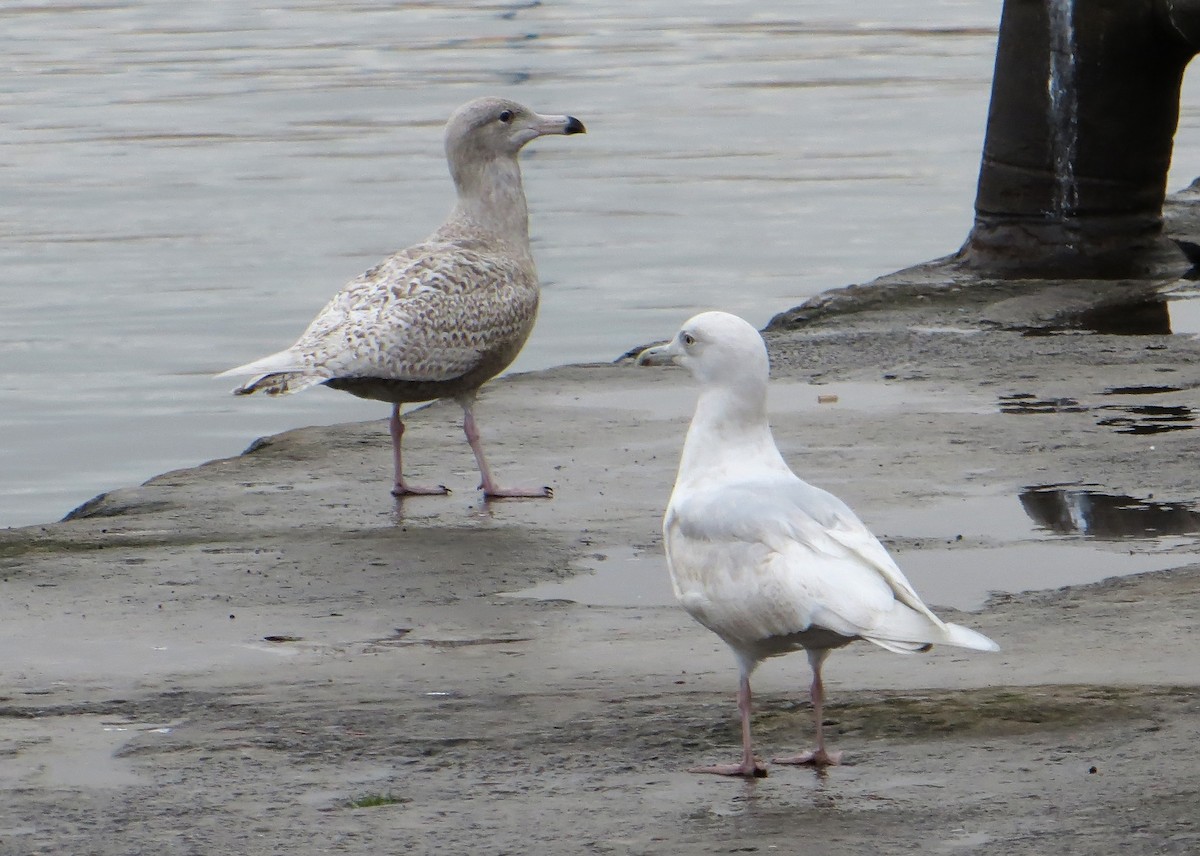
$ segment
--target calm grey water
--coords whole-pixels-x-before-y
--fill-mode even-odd
[[[302,425],[384,417],[386,408],[322,389],[282,400],[235,400],[211,373],[288,345],[337,287],[379,259],[429,233],[451,206],[451,191],[441,152],[441,125],[456,105],[482,94],[506,94],[545,112],[570,112],[588,124],[588,136],[540,140],[524,160],[535,248],[545,288],[541,321],[514,370],[614,358],[629,347],[667,336],[689,313],[716,306],[759,323],[823,289],[863,280],[954,250],[968,231],[989,90],[1000,0],[761,1],[756,3],[583,0],[532,2],[326,2],[315,0],[101,0],[54,4],[16,1],[0,5],[0,460],[0,526],[49,521],[102,490],[135,483],[160,472],[239,452],[255,437]],[[1186,96],[1173,187],[1199,173],[1197,115]]]

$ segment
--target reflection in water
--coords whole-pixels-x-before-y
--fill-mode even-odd
[[[994,494],[876,510],[871,515],[871,527],[880,534],[908,578],[929,604],[973,611],[982,607],[991,592],[1018,592],[1094,583],[1107,578],[1166,570],[1186,564],[1189,558],[1158,542],[1133,552],[1118,546],[1051,537],[1057,535],[1087,535],[1094,541],[1200,534],[1200,514],[1190,503],[1163,503],[1101,493],[1095,486],[1050,485],[1026,487],[1020,495],[1020,509],[1009,494]],[[595,607],[678,608],[662,553],[622,545],[601,549],[582,560],[569,577],[510,592],[504,596],[571,602]],[[1002,546],[973,546],[996,541]]]
[[[1117,433],[1138,434],[1154,434],[1182,430],[1189,430],[1195,427],[1194,423],[1195,417],[1191,407],[1179,405],[1141,405],[1137,406],[1110,406],[1101,409],[1121,411],[1124,415],[1098,420],[1099,425],[1114,428]]]
[[[1075,399],[1067,398],[1040,399],[1029,393],[1019,393],[1000,396],[1000,412],[1008,414],[1038,414],[1072,412],[1084,412],[1088,408]]]
[[[645,607],[674,606],[676,602],[671,582],[662,556],[657,552],[645,553],[629,547],[618,547],[607,551],[594,553],[581,562],[588,573],[581,573],[562,580],[541,583],[523,590],[503,593],[508,596],[551,601],[566,601],[595,606],[626,607]]]
[[[1068,317],[1051,326],[1038,326],[1023,330],[1025,336],[1048,336],[1066,332],[1082,332],[1117,335],[1168,335],[1172,333],[1171,313],[1166,300],[1154,300],[1136,303],[1099,307]]]
[[[1143,538],[1170,535],[1194,535],[1200,533],[1200,514],[1191,503],[1168,503],[1140,500],[1130,496],[1107,494],[1084,488],[1052,485],[1029,487],[1020,494],[1020,501],[1027,514],[1039,525],[1060,534],[1081,534],[1100,539]]]
[[[1073,398],[1040,398],[1030,393],[1017,393],[999,396],[1000,413],[1016,415],[1039,415],[1044,414],[1097,412],[1097,425],[1112,428],[1116,433],[1144,435],[1195,429],[1196,413],[1190,406],[1183,405],[1115,404],[1090,407]],[[1104,395],[1126,394],[1141,395],[1177,391],[1174,387],[1145,387],[1116,388],[1105,391]]]
[[[1171,335],[1171,318],[1166,300],[1157,300],[1128,305],[1120,305],[1094,309],[1084,313],[1078,318],[1078,326],[1082,329],[1104,334],[1127,335]]]
[[[1195,335],[1200,333],[1200,291],[1176,291],[1161,299],[1131,304],[1109,306],[1090,310],[1054,326],[1033,328],[1023,331],[1026,336],[1046,336],[1064,333],[1086,332],[1119,335]],[[1200,279],[1200,268],[1194,268],[1184,279]]]
[[[1147,395],[1182,391],[1182,387],[1162,385],[1132,385],[1134,386],[1113,387],[1106,390],[1100,394],[1107,395]]]

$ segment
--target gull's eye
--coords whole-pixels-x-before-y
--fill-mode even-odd
[[[685,346],[690,346],[694,344],[696,340],[694,336],[688,333],[681,333],[681,340]]]
[[[499,120],[503,123],[507,124],[511,122],[513,118],[513,112],[509,110],[503,110],[499,115]]]

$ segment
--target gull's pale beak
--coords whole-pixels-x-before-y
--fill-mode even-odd
[[[635,363],[640,366],[661,366],[676,365],[675,358],[677,354],[673,342],[646,349],[639,353]]]

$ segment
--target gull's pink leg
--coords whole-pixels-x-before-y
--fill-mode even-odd
[[[392,443],[394,470],[394,485],[391,492],[394,496],[401,497],[407,495],[444,495],[450,492],[444,485],[427,487],[410,485],[404,478],[402,467],[401,445],[405,427],[400,415],[400,404],[394,404],[392,413],[389,423],[389,427]]]
[[[792,756],[772,759],[772,763],[800,765],[812,765],[818,767],[832,766],[840,763],[842,752],[830,753],[826,751],[823,735],[823,685],[821,677],[821,667],[830,650],[827,649],[811,649],[807,652],[813,672],[811,695],[816,726],[817,749]]]
[[[493,479],[482,448],[481,437],[473,414],[474,394],[457,399],[464,410],[463,429],[475,457],[481,476],[480,486],[486,498],[544,498],[553,496],[553,489],[547,486],[536,488],[500,488]]]
[[[743,756],[740,763],[690,768],[688,772],[745,777],[767,777],[766,767],[753,756],[750,721],[751,709],[751,691],[749,681],[749,674],[744,668],[740,678],[737,702],[741,720],[743,748]]]

